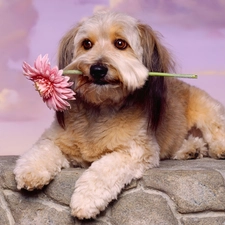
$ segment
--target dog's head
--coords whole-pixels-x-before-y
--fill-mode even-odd
[[[163,78],[149,77],[147,71],[164,72],[168,72],[172,67],[172,62],[166,49],[160,44],[159,39],[155,32],[148,26],[140,23],[135,19],[129,16],[123,14],[112,12],[102,12],[96,14],[78,25],[67,33],[62,39],[59,50],[59,68],[82,70],[82,75],[75,75],[70,78],[74,81],[74,88],[77,94],[77,97],[83,101],[96,106],[101,105],[120,105],[127,104],[127,101],[143,103],[153,121],[149,121],[154,128],[158,123],[163,106],[163,102],[165,97],[165,86]],[[58,120],[60,117],[58,112]]]

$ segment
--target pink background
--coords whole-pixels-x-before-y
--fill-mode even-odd
[[[52,65],[56,64],[57,49],[58,43],[63,34],[81,19],[90,15],[96,10],[105,8],[125,12],[152,26],[154,30],[159,31],[164,37],[163,42],[171,51],[177,63],[177,72],[198,74],[199,78],[195,80],[184,79],[188,82],[205,90],[225,105],[225,12],[225,1],[221,0],[205,0],[201,1],[193,0],[141,0],[137,1],[125,0],[8,0],[0,0],[0,66],[1,70],[0,75],[0,155],[7,155],[20,154],[29,149],[32,145],[39,137],[45,128],[49,126],[53,120],[54,112],[48,109],[34,89],[31,82],[25,79],[22,74],[21,66],[23,61],[32,64],[39,54],[44,54],[48,53]]]

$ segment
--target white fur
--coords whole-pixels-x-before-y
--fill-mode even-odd
[[[72,215],[76,216],[81,219],[95,217],[100,211],[104,210],[108,203],[117,197],[123,187],[131,182],[131,180],[140,178],[145,170],[152,167],[158,166],[159,158],[159,150],[157,147],[155,150],[155,156],[151,157],[151,162],[147,161],[143,163],[142,157],[144,157],[144,153],[143,149],[137,146],[135,142],[131,142],[130,147],[124,152],[114,152],[106,155],[97,161],[93,162],[91,166],[84,173],[76,183],[75,190],[71,200],[70,206],[72,210]]]
[[[48,139],[43,138],[38,141],[31,149],[20,157],[17,161],[17,165],[14,171],[15,176],[17,183],[17,187],[20,191],[21,188],[26,188],[27,190],[40,189],[45,185],[47,185],[61,170],[61,168],[68,168],[69,164],[67,160],[59,148],[55,145],[53,141]]]

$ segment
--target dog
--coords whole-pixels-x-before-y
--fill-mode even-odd
[[[72,28],[62,39],[59,47],[58,66],[62,69],[76,69],[82,71],[82,75],[70,75],[74,84],[72,88],[76,93],[76,100],[71,101],[71,109],[63,112],[56,112],[56,117],[49,129],[47,129],[33,147],[18,159],[14,171],[18,189],[25,189],[29,190],[40,189],[47,184],[64,168],[75,166],[87,168],[75,184],[75,190],[72,196],[70,206],[72,215],[80,219],[94,218],[107,207],[108,203],[117,198],[122,189],[134,179],[140,179],[146,170],[159,166],[160,159],[175,159],[179,160],[199,158],[206,156],[218,159],[225,159],[225,111],[223,106],[204,91],[175,78],[149,76],[148,71],[161,72],[174,72],[175,64],[168,50],[164,47],[158,34],[150,26],[143,24],[134,18],[124,14],[115,12],[99,12]]]

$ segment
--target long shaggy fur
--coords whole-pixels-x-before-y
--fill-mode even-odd
[[[79,166],[87,168],[75,185],[75,189],[71,199],[71,214],[81,219],[88,218],[95,218],[101,211],[105,209],[111,200],[116,199],[122,188],[134,179],[141,178],[145,170],[159,166],[159,159],[187,159],[200,158],[207,156],[217,159],[225,159],[225,111],[223,106],[205,92],[182,81],[174,78],[152,77],[148,76],[148,71],[163,72],[174,72],[174,63],[169,52],[162,44],[158,34],[150,27],[141,23],[135,19],[126,15],[112,12],[94,14],[95,15],[80,23],[65,34],[60,43],[59,50],[59,69],[77,69],[82,71],[82,75],[71,75],[71,79],[74,83],[73,88],[76,93],[76,100],[71,102],[71,109],[64,112],[56,112],[56,118],[49,129],[47,129],[31,149],[19,158],[14,171],[18,189],[24,188],[28,190],[39,189],[48,184],[62,169],[71,166]]]

